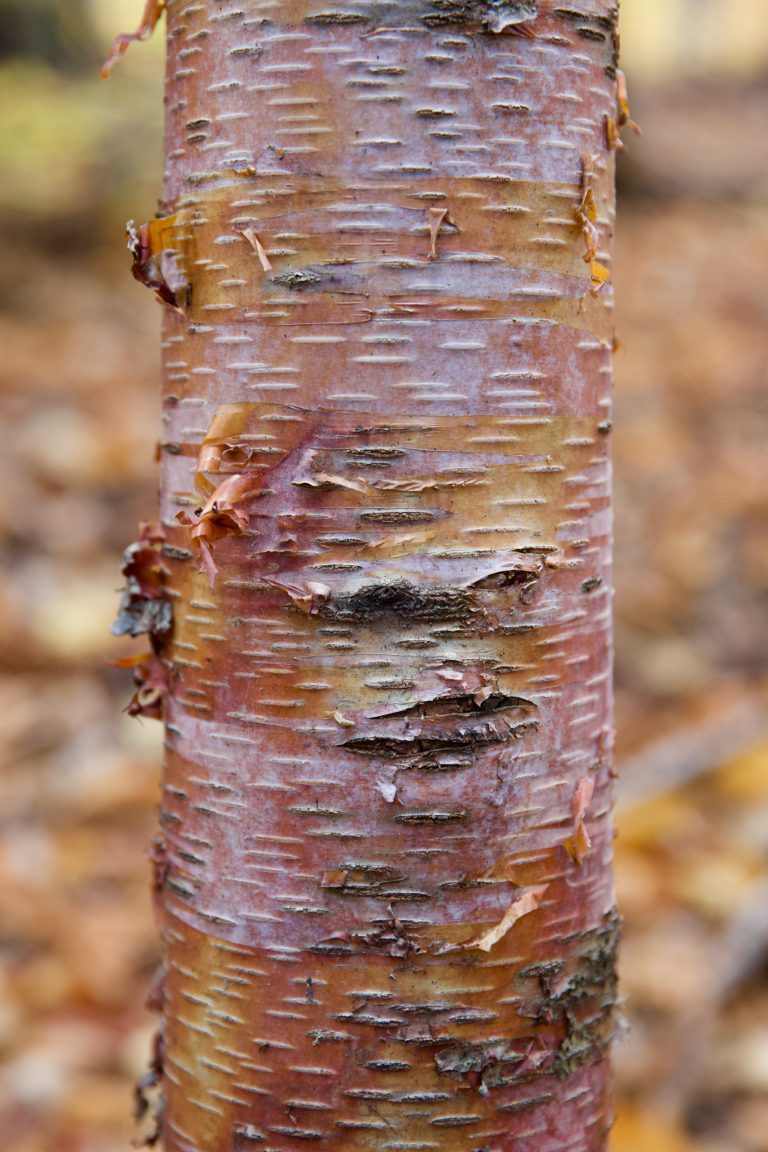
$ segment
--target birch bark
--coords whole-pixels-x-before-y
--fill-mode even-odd
[[[337,1152],[599,1152],[608,1135],[607,1054],[613,1029],[615,917],[611,876],[611,532],[609,439],[612,333],[613,150],[617,142],[616,3],[597,0],[521,3],[465,0],[168,0],[167,164],[162,218],[131,234],[136,273],[165,301],[162,533],[149,539],[174,616],[141,672],[154,709],[164,696],[167,739],[156,875],[164,938],[163,1137],[167,1152],[300,1151],[313,1141]]]

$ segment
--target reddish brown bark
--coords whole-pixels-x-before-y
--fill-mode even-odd
[[[168,722],[158,883],[164,935],[164,1141],[169,1152],[305,1148],[520,1152],[603,1149],[609,1124],[606,1084],[617,928],[611,883],[610,544],[609,398],[612,346],[613,150],[624,111],[617,107],[614,2],[515,4],[482,0],[168,1],[166,217],[131,235],[137,275],[165,302],[165,422],[162,481],[164,588],[174,612],[173,634],[154,637],[152,684],[162,681]]]

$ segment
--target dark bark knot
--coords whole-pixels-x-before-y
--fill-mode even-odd
[[[349,623],[373,623],[393,617],[401,620],[433,623],[467,621],[484,610],[483,605],[487,598],[483,596],[515,587],[519,605],[529,605],[535,597],[541,573],[540,561],[518,557],[515,565],[476,579],[462,587],[443,582],[418,583],[404,579],[386,582],[368,583],[352,592],[339,594],[317,607],[318,617]]]
[[[476,607],[471,593],[463,589],[449,586],[431,587],[419,585],[405,581],[397,581],[392,583],[368,585],[350,594],[337,597],[334,603],[321,607],[319,615],[352,622],[372,621],[387,616],[422,621],[460,620],[472,614]]]
[[[439,696],[364,722],[373,730],[364,733],[359,732],[341,743],[340,747],[359,755],[390,758],[402,761],[439,758],[442,753],[477,750],[485,746],[500,744],[533,728],[538,727],[537,706],[530,700],[496,691],[485,694],[463,694]]]
[[[410,23],[420,23],[430,28],[453,27],[466,27],[494,33],[499,33],[534,21],[537,15],[537,0],[426,0],[384,0],[358,4],[352,1],[346,9],[330,9],[308,16],[305,23],[320,26],[338,26],[375,23],[384,25]]]

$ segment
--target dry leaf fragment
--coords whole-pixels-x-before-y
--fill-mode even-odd
[[[143,41],[149,38],[166,7],[166,0],[147,0],[140,24],[134,33],[118,35],[114,40],[111,47],[109,57],[102,67],[100,74],[102,78],[108,78],[113,67],[126,52],[131,43]]]
[[[272,265],[262,244],[255,232],[252,228],[247,228],[242,230],[242,234],[257,254],[263,270],[267,272],[272,270]]]

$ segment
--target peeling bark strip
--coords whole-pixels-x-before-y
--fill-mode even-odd
[[[111,47],[110,55],[101,70],[101,77],[107,79],[114,66],[126,52],[131,43],[137,42],[147,39],[152,33],[166,7],[166,0],[146,0],[144,12],[139,26],[134,33],[122,34],[116,37]]]
[[[314,1141],[336,1152],[600,1152],[609,1126],[606,1053],[613,1030],[615,924],[610,866],[610,421],[614,126],[627,119],[617,100],[613,1],[400,0],[168,0],[167,163],[163,219],[130,233],[136,273],[165,304],[165,424],[162,457],[162,546],[128,556],[121,630],[166,626],[154,579],[173,608],[173,625],[146,671],[168,727],[158,884],[164,932],[163,1137],[167,1152],[298,1152]],[[137,564],[149,563],[150,585],[132,586]]]

